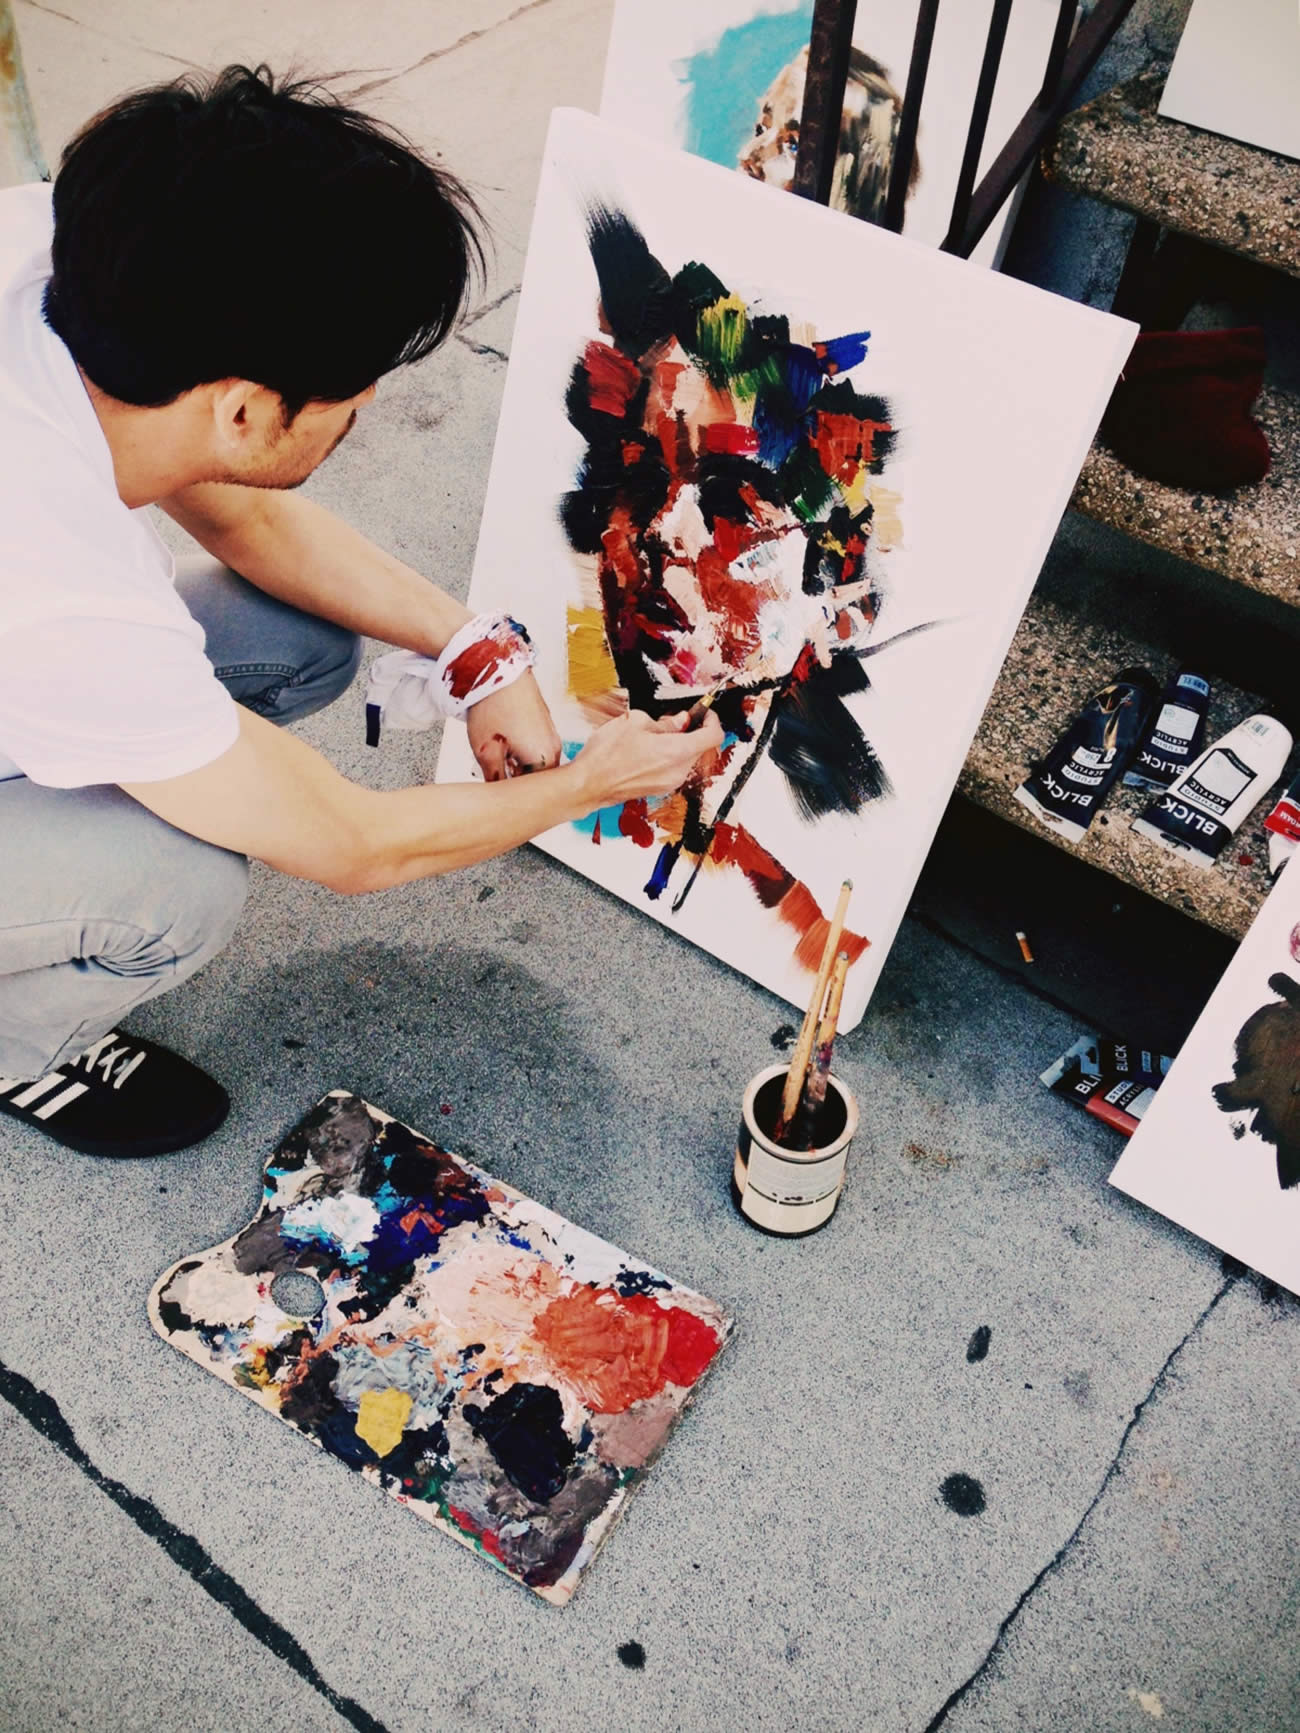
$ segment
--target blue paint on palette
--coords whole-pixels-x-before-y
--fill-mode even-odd
[[[724,32],[714,45],[679,63],[677,76],[688,88],[685,148],[695,154],[734,170],[741,147],[753,135],[759,100],[779,73],[810,41],[814,0],[805,0],[790,10],[761,16]]]

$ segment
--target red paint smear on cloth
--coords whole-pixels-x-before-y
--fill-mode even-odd
[[[696,1382],[719,1349],[720,1341],[713,1328],[682,1308],[664,1307],[649,1295],[621,1296],[614,1289],[581,1287],[556,1299],[536,1320],[535,1333],[558,1372],[594,1413],[619,1413],[655,1395],[668,1383],[689,1387]]]
[[[518,646],[518,639],[512,628],[503,627],[498,634],[471,644],[456,657],[449,668],[448,681],[452,696],[458,700],[464,699],[490,677],[500,663],[514,654]]]

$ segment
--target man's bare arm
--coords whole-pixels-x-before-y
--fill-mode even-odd
[[[207,550],[261,590],[310,613],[386,643],[436,656],[456,631],[471,618],[470,611],[410,567],[384,551],[325,508],[293,492],[220,483],[197,483],[160,501],[160,506]]]
[[[239,739],[224,755],[201,769],[168,780],[124,785],[126,792],[173,826],[213,844],[258,858],[278,869],[346,893],[370,891],[457,869],[510,850],[553,826],[627,799],[670,792],[684,782],[699,757],[721,745],[721,729],[711,714],[700,729],[685,733],[685,716],[655,723],[635,712],[600,727],[573,763],[510,780],[372,791],[351,782],[303,741],[241,708]]]

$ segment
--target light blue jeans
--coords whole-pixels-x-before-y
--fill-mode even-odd
[[[234,932],[246,895],[247,863],[243,856],[204,843],[166,824],[114,786],[54,790],[21,778],[0,782],[0,1077],[35,1078],[68,1061],[130,1014],[132,1007],[183,982],[222,949]],[[219,678],[240,703],[279,724],[302,718],[330,703],[350,685],[360,664],[361,644],[354,634],[266,596],[210,557],[178,561],[177,589],[206,633],[206,652]]]

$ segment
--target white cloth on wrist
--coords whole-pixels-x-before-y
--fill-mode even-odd
[[[367,741],[377,745],[381,723],[395,729],[426,730],[441,718],[463,719],[474,705],[513,683],[536,662],[526,628],[506,613],[476,615],[452,637],[436,659],[408,650],[391,651],[377,658],[370,669],[366,697]]]

